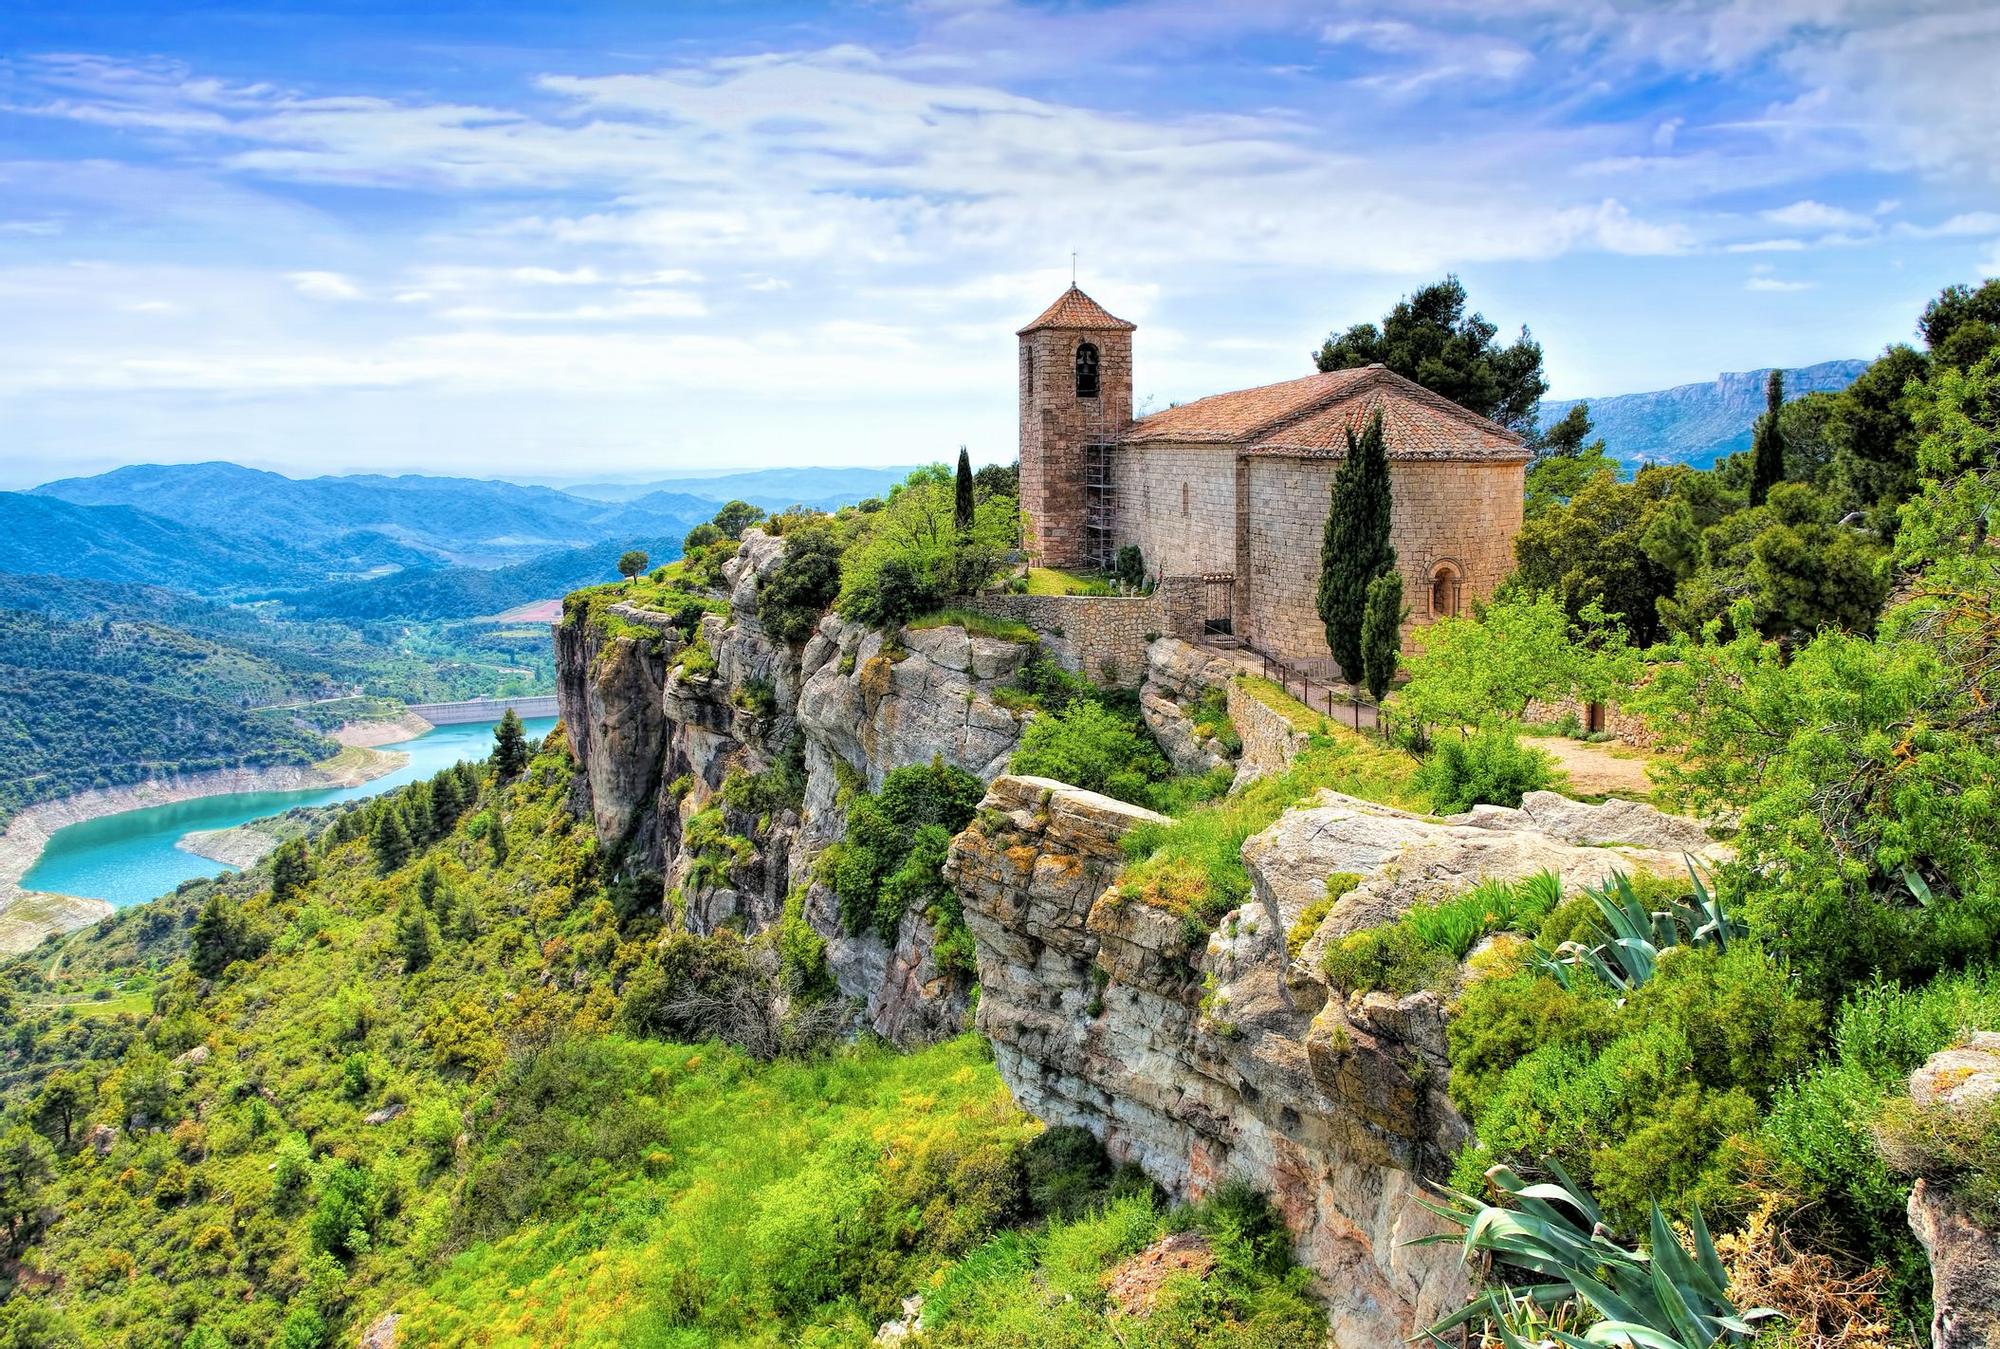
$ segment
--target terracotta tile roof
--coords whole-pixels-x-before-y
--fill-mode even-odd
[[[1033,321],[1017,331],[1017,335],[1041,329],[1084,329],[1133,331],[1137,325],[1112,315],[1093,299],[1073,285]]]
[[[1120,439],[1129,443],[1168,441],[1230,444],[1258,456],[1345,457],[1347,428],[1360,431],[1377,409],[1383,413],[1388,451],[1392,459],[1463,458],[1526,460],[1530,454],[1516,434],[1385,368],[1372,366],[1322,373],[1260,387],[1211,396],[1139,419]]]

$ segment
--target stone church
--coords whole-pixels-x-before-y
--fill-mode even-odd
[[[1135,419],[1133,415],[1133,336],[1135,329],[1073,286],[1018,334],[1021,496],[1030,554],[1039,564],[1063,568],[1106,567],[1124,544],[1139,546],[1148,575],[1162,579],[1201,577],[1206,630],[1232,635],[1254,649],[1322,669],[1330,659],[1314,600],[1332,480],[1345,456],[1347,429],[1361,430],[1379,409],[1383,417],[1393,492],[1392,539],[1405,583],[1411,630],[1491,592],[1512,566],[1512,542],[1522,523],[1527,449],[1518,435],[1380,366],[1321,373],[1200,399]]]

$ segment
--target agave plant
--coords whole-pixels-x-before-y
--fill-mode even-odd
[[[1651,978],[1662,951],[1680,945],[1712,945],[1725,951],[1731,939],[1743,935],[1744,924],[1726,913],[1720,893],[1713,890],[1689,858],[1688,868],[1694,892],[1692,902],[1674,902],[1664,909],[1648,911],[1625,873],[1614,873],[1608,881],[1588,891],[1613,935],[1610,940],[1594,947],[1567,941],[1539,966],[1568,988],[1576,971],[1585,968],[1613,987],[1629,993]]]
[[[1445,1203],[1425,1207],[1463,1229],[1463,1254],[1469,1263],[1477,1255],[1491,1260],[1496,1280],[1480,1297],[1423,1332],[1429,1343],[1443,1345],[1445,1332],[1480,1320],[1492,1326],[1507,1349],[1587,1349],[1591,1346],[1629,1346],[1633,1349],[1703,1349],[1743,1343],[1755,1336],[1757,1323],[1777,1314],[1765,1308],[1739,1312],[1727,1294],[1728,1277],[1697,1206],[1692,1221],[1693,1252],[1684,1248],[1656,1204],[1651,1210],[1649,1247],[1630,1248],[1615,1240],[1594,1200],[1551,1158],[1545,1161],[1556,1181],[1530,1185],[1505,1164],[1488,1169],[1487,1180],[1512,1207],[1444,1189]],[[1592,1318],[1576,1332],[1557,1327],[1587,1319],[1572,1314],[1580,1308]],[[1435,1244],[1455,1239],[1441,1234],[1413,1244]]]

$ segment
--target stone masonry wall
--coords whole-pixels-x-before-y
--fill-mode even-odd
[[[1646,748],[1658,742],[1658,737],[1638,714],[1627,710],[1616,703],[1604,703],[1601,707],[1599,730],[1608,732],[1615,741],[1635,747]],[[1583,700],[1573,697],[1550,701],[1531,701],[1525,710],[1525,720],[1541,722],[1559,721],[1566,716],[1574,716],[1580,725],[1590,729],[1590,707]]]
[[[1232,445],[1128,444],[1114,451],[1115,534],[1118,545],[1135,544],[1140,548],[1149,575],[1196,575],[1235,572],[1237,509]]]
[[[1303,747],[1306,736],[1281,714],[1266,705],[1233,681],[1226,686],[1227,712],[1242,742],[1237,781],[1239,785],[1255,777],[1273,775],[1287,768]]]
[[[1064,668],[1110,686],[1135,688],[1145,679],[1148,642],[1170,631],[1161,591],[1145,596],[1048,596],[996,594],[974,596],[968,605],[977,612],[1026,624],[1041,637],[1044,647]]]
[[[1473,597],[1489,595],[1512,566],[1512,541],[1522,522],[1524,466],[1520,464],[1430,460],[1392,460],[1392,536],[1412,616],[1405,630],[1406,648],[1432,619],[1430,578],[1440,565],[1451,565],[1460,577],[1460,611],[1466,612]],[[1256,648],[1291,660],[1314,661],[1326,658],[1323,627],[1314,604],[1324,526],[1338,459],[1253,458],[1245,461],[1247,486],[1244,515],[1249,537],[1250,575],[1238,575],[1236,606],[1240,633]]]
[[[1021,335],[1019,365],[1021,505],[1027,520],[1029,554],[1045,566],[1072,567],[1086,565],[1084,529],[1084,445],[1089,439],[1120,433],[1132,420],[1132,338],[1130,332],[1041,329]],[[1077,346],[1086,340],[1095,344],[1099,352],[1100,394],[1095,400],[1075,397],[1074,360]]]

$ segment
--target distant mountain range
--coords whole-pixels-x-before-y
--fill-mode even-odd
[[[224,462],[181,465],[135,465],[92,477],[56,481],[34,489],[33,495],[87,507],[124,506],[201,530],[309,550],[311,565],[352,575],[388,567],[455,565],[498,566],[624,534],[679,534],[713,514],[716,503],[706,496],[651,490],[643,501],[611,502],[501,481],[445,477],[364,475],[299,479]]]
[[[1715,380],[1655,391],[1576,400],[1544,400],[1537,412],[1542,428],[1559,421],[1577,401],[1587,402],[1595,436],[1604,438],[1610,456],[1632,467],[1642,463],[1678,463],[1708,469],[1720,458],[1749,448],[1754,424],[1765,408],[1766,369],[1720,374]],[[1812,392],[1836,392],[1847,387],[1872,363],[1862,358],[1830,361],[1783,371],[1787,400]]]
[[[882,494],[906,477],[913,466],[881,468],[782,468],[703,477],[674,478],[642,483],[594,481],[563,485],[562,490],[574,495],[603,501],[643,503],[656,493],[699,496],[720,502],[737,498],[772,511],[798,504],[824,510]]]

